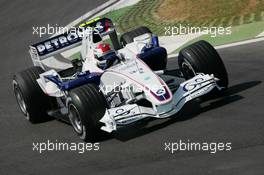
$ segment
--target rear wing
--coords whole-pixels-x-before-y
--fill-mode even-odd
[[[82,24],[78,27],[77,28],[73,28],[70,30],[64,33],[60,34],[56,36],[40,42],[29,46],[29,52],[31,56],[34,65],[43,67],[42,64],[42,60],[46,58],[50,57],[65,51],[78,46],[81,45],[82,38],[84,33],[88,29],[89,31],[89,28],[95,30],[101,34],[102,35],[108,34],[112,32],[116,33],[114,27],[113,23],[110,19],[106,18],[98,18],[91,20]]]

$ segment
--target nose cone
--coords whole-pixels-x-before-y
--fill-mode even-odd
[[[171,92],[167,86],[162,79],[155,74],[144,62],[139,59],[132,59],[134,60],[130,60],[126,61],[126,64],[121,65],[112,69],[114,71],[125,77],[129,81],[135,86],[140,89],[144,91],[148,99],[153,102],[157,105],[166,103],[172,99],[172,95]]]

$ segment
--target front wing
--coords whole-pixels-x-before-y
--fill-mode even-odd
[[[204,95],[208,93],[215,88],[222,89],[215,83],[219,80],[212,75],[204,74],[199,74],[192,78],[182,83],[174,94],[172,100],[165,104],[157,106],[153,105],[152,107],[148,107],[140,106],[136,104],[127,104],[122,106],[109,109],[106,110],[105,114],[100,121],[106,125],[101,127],[101,129],[107,132],[111,132],[117,129],[117,126],[125,125],[133,123],[140,120],[148,117],[157,118],[165,118],[170,117],[177,113],[186,103],[194,99]]]

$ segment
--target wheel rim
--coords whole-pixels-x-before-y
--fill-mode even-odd
[[[74,129],[78,134],[82,134],[83,130],[83,127],[79,112],[78,111],[74,105],[72,104],[70,104],[69,107],[69,118],[72,125]]]
[[[14,93],[18,104],[20,109],[22,112],[26,117],[26,119],[29,119],[27,108],[27,107],[22,94],[18,86],[16,85],[14,85]]]
[[[189,62],[185,60],[184,60],[181,66],[182,66],[182,71],[186,79],[189,79],[195,76],[196,74],[195,70],[193,68]]]

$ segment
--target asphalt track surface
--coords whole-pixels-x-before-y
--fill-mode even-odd
[[[194,102],[187,105],[181,113],[173,119],[157,120],[146,123],[135,125],[122,129],[111,138],[106,139],[100,143],[100,151],[93,151],[82,154],[68,151],[39,153],[32,150],[32,142],[46,142],[47,140],[65,142],[80,142],[71,126],[59,121],[55,120],[40,124],[33,125],[24,120],[19,110],[12,93],[11,83],[12,75],[16,72],[32,65],[27,49],[29,44],[39,41],[38,37],[32,35],[32,26],[38,26],[50,24],[65,25],[89,10],[98,5],[104,1],[77,0],[73,1],[52,0],[10,1],[0,1],[0,36],[1,45],[0,52],[1,56],[0,83],[0,145],[0,174],[103,174],[219,174],[262,175],[264,171],[264,112],[263,108],[264,86],[264,54],[263,50],[264,42],[260,42],[218,50],[226,65],[230,78],[230,88],[224,97],[205,102],[201,104]],[[183,151],[172,154],[164,150],[164,142],[176,142],[180,140],[199,142],[232,142],[232,150],[227,152],[219,152],[213,155],[206,152]],[[170,59],[169,66],[174,67],[177,59]]]

